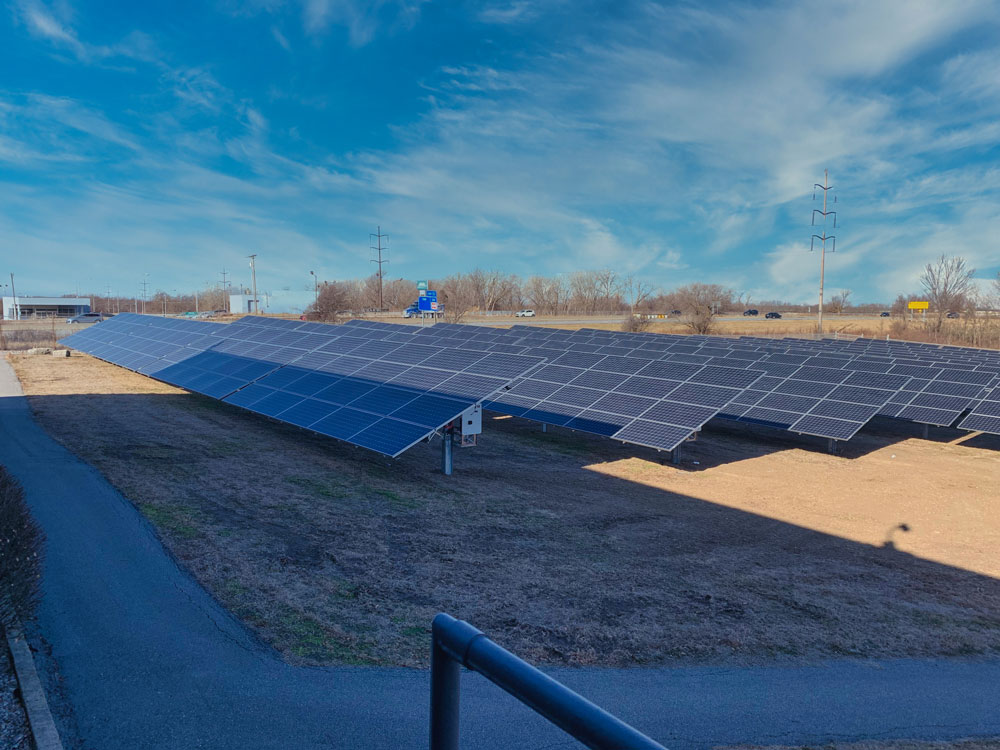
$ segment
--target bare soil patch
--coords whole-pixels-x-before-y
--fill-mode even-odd
[[[55,437],[103,472],[155,525],[168,547],[213,594],[295,664],[427,664],[429,622],[438,610],[466,619],[527,659],[540,663],[613,665],[810,660],[842,655],[874,657],[1000,654],[1000,511],[997,504],[1000,441],[984,436],[952,444],[961,434],[943,430],[924,442],[908,426],[861,433],[840,456],[828,455],[808,440],[714,428],[685,448],[681,467],[662,463],[660,453],[508,418],[488,419],[479,448],[457,452],[455,476],[439,473],[439,443],[418,446],[394,461],[205,399],[76,353],[72,358],[20,357],[13,360],[36,415]]]
[[[8,750],[30,750],[31,746],[30,734],[25,713],[19,698],[19,690],[2,630],[0,632],[0,746]]]

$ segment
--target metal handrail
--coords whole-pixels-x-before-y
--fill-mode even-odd
[[[461,665],[479,673],[593,750],[666,750],[662,746],[490,640],[480,631],[466,622],[443,613],[434,618],[432,627],[430,750],[459,750],[460,670]]]

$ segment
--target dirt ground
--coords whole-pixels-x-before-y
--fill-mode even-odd
[[[31,743],[27,721],[23,707],[18,696],[18,687],[2,631],[0,631],[0,677],[0,746],[6,750],[29,750]]]
[[[865,430],[834,456],[819,441],[734,427],[711,428],[685,447],[680,467],[653,451],[505,417],[487,419],[479,448],[457,451],[453,477],[439,473],[440,442],[413,448],[396,461],[271,421],[75,353],[71,358],[15,357],[13,362],[40,422],[59,440],[102,471],[153,523],[170,549],[213,594],[295,664],[427,664],[429,622],[438,610],[466,619],[524,657],[538,663],[614,665],[796,661],[847,655],[874,657],[1000,654],[1000,506],[1000,439],[941,429],[922,441],[915,427],[895,422]]]

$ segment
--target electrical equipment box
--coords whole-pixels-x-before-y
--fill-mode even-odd
[[[477,437],[482,431],[482,412],[481,405],[477,404],[464,411],[460,418],[460,430],[456,431],[455,436],[460,447],[474,447],[477,443]]]

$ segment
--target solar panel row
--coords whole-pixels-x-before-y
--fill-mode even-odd
[[[507,376],[509,381],[483,403],[489,409],[663,449],[671,449],[716,416],[842,440],[848,439],[877,414],[950,425],[975,403],[992,410],[989,387],[1000,378],[1000,352],[872,340],[802,340],[637,334],[583,329],[577,332],[516,325],[508,330],[442,323],[427,327],[354,320],[341,327],[249,316],[212,334],[222,340],[205,356],[194,353],[170,374],[180,384],[213,395],[233,385],[229,378],[242,367],[257,387],[233,396],[260,413],[274,412],[303,427],[323,426],[331,410],[358,407],[336,389],[294,394],[300,400],[291,402],[286,392],[294,382],[298,391],[308,390],[316,381],[303,375],[276,389],[264,382],[271,376],[286,381],[298,370],[317,370],[355,381],[365,365],[341,373],[366,358],[391,386],[404,385],[447,398],[457,394],[434,392],[440,376],[428,371],[465,362],[471,353],[539,357],[548,360],[525,371],[515,361],[507,370],[498,370],[496,361],[482,375]],[[994,414],[973,412],[962,424],[996,427]],[[379,391],[360,404],[372,404],[383,396],[394,405],[392,392]],[[214,360],[221,353],[246,358],[249,362]],[[274,374],[255,375],[267,362],[274,362]],[[392,419],[396,413],[368,411],[364,413]],[[413,401],[401,406],[420,411],[425,404]],[[296,345],[307,352],[288,358]],[[257,388],[272,388],[278,396]]]
[[[524,372],[544,362],[543,358],[486,352],[468,352],[440,346],[429,347],[406,340],[392,343],[369,336],[347,336],[340,327],[302,328],[294,321],[239,321],[229,326],[124,314],[67,338],[62,343],[119,365],[261,414],[395,457],[441,428]]]

